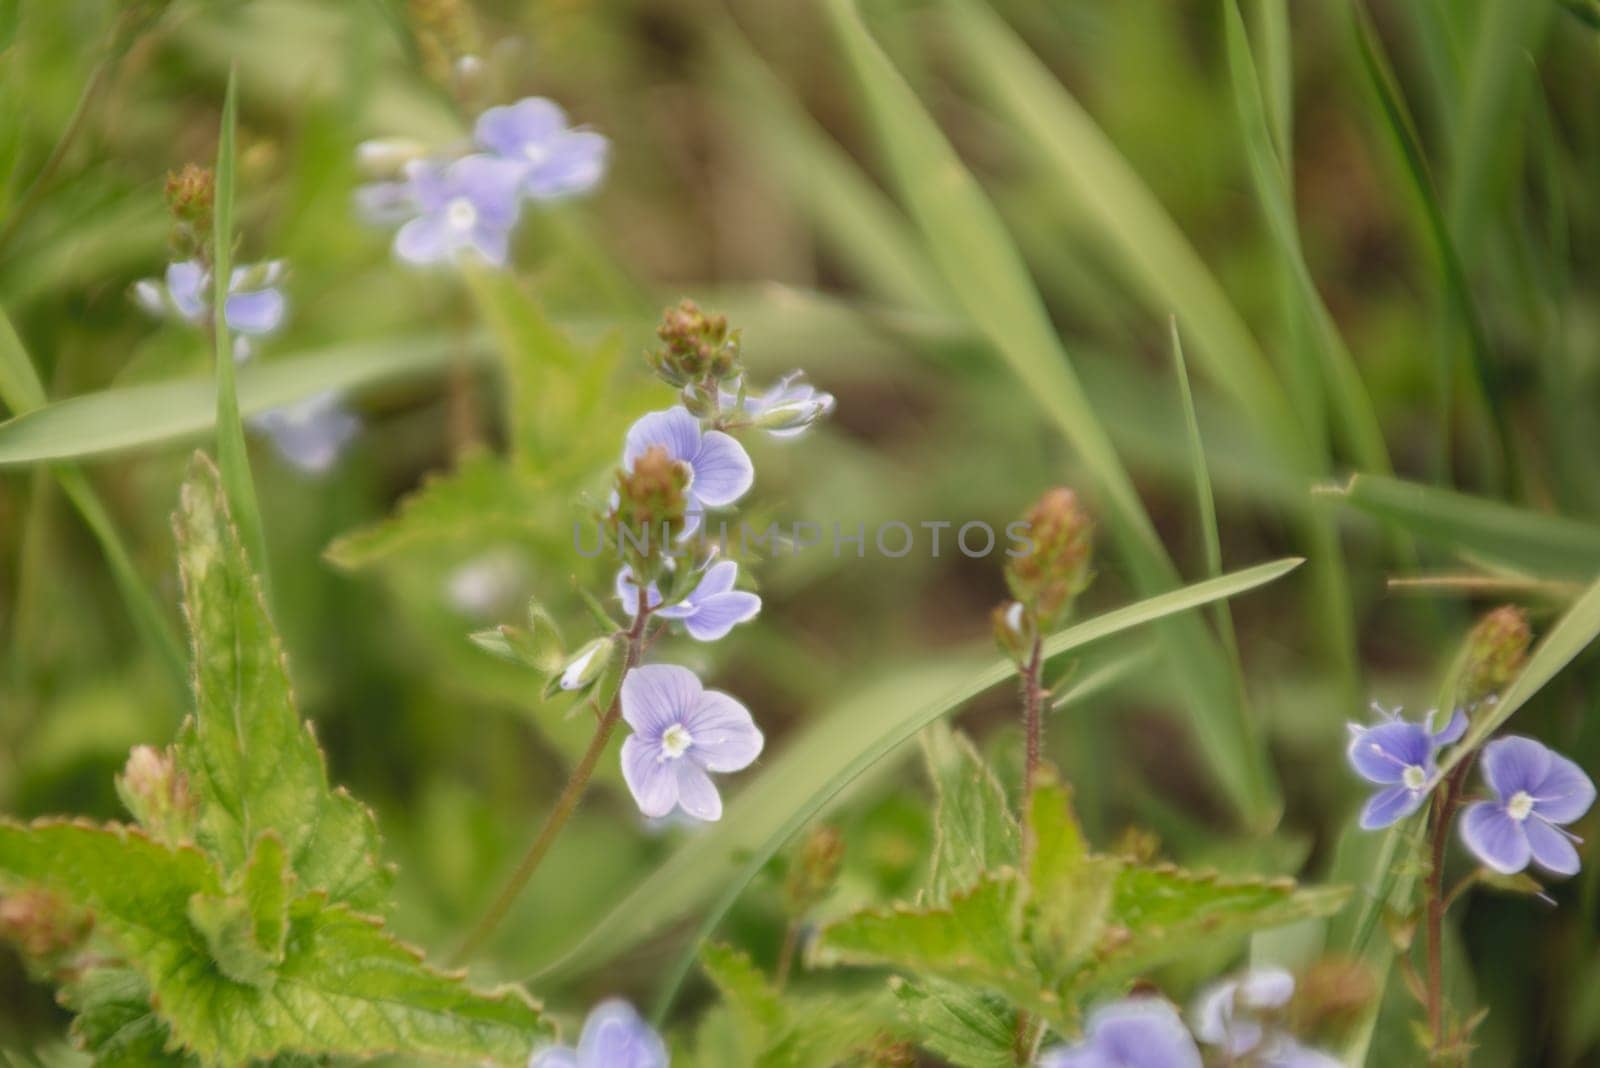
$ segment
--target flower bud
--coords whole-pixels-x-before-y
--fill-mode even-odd
[[[618,471],[616,500],[610,519],[611,532],[619,549],[641,582],[647,584],[656,578],[675,538],[683,529],[686,521],[687,496],[690,474],[688,466],[673,460],[664,447],[654,446],[636,459],[631,470]]]
[[[410,0],[407,4],[407,19],[417,45],[425,74],[438,85],[450,88],[454,82],[457,62],[463,57],[476,54],[477,30],[469,3],[464,0]]]
[[[115,778],[115,787],[125,806],[140,824],[156,839],[171,846],[191,839],[197,812],[197,802],[189,789],[186,775],[177,766],[170,752],[142,745],[133,747],[123,773]]]
[[[843,840],[837,829],[830,826],[821,826],[813,830],[807,837],[793,861],[785,887],[785,896],[790,914],[796,917],[803,916],[829,893],[837,879],[844,851]]]
[[[1531,630],[1525,613],[1517,606],[1505,605],[1491,611],[1478,622],[1467,638],[1461,685],[1463,699],[1468,702],[1477,701],[1504,690],[1520,672],[1526,660],[1531,641]]]
[[[717,400],[716,384],[734,377],[741,372],[740,339],[738,331],[730,331],[725,316],[704,314],[693,301],[685,300],[676,307],[665,311],[656,332],[663,346],[648,355],[649,363],[660,377],[674,386],[692,386],[699,395],[694,400],[715,405]]]
[[[0,899],[0,937],[16,946],[31,965],[53,972],[63,957],[83,945],[94,925],[91,913],[74,906],[53,892],[31,887]]]
[[[1092,550],[1091,523],[1071,488],[1057,487],[1046,492],[1024,516],[1030,548],[1027,554],[1010,558],[1006,570],[1007,583],[1014,597],[1032,610],[1040,628],[1049,630],[1062,620],[1075,596],[1087,585],[1090,577],[1089,564]]]
[[[215,180],[211,169],[190,163],[179,171],[169,172],[165,183],[164,194],[169,212],[174,222],[173,246],[177,255],[185,259],[203,255],[210,237],[214,214]]]
[[[991,617],[996,642],[1004,653],[1020,666],[1026,664],[1030,658],[1037,631],[1032,615],[1020,601],[1008,600],[996,606]]]
[[[609,662],[616,645],[610,636],[593,639],[583,646],[565,663],[558,678],[558,685],[561,690],[572,691],[586,688],[601,676]]]

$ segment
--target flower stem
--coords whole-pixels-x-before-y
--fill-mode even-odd
[[[1446,1041],[1442,957],[1443,918],[1455,894],[1447,897],[1444,892],[1444,861],[1451,821],[1460,799],[1460,789],[1470,761],[1464,761],[1447,775],[1440,787],[1431,809],[1430,869],[1425,888],[1427,973],[1426,1004],[1429,1030],[1433,1037],[1435,1055],[1444,1048]]]
[[[621,717],[621,689],[619,680],[618,689],[600,720],[590,744],[573,770],[538,834],[496,898],[453,955],[451,963],[459,965],[482,945],[503,920],[544,859],[555,840],[576,809]],[[628,647],[620,678],[624,678],[637,663],[641,655],[645,628],[650,612],[649,606],[641,600],[640,610],[627,634]]]
[[[1026,741],[1022,806],[1024,833],[1028,826],[1028,814],[1038,768],[1042,758],[1042,710],[1044,691],[1041,683],[1042,667],[1042,638],[1035,636],[1028,661],[1022,673],[1021,683]]]

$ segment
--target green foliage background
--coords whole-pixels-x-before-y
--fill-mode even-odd
[[[1350,905],[1316,936],[1329,948],[1373,951],[1371,900],[1397,844],[1351,831],[1361,791],[1336,754],[1368,698],[1420,708],[1434,702],[1475,609],[1514,599],[1548,628],[1600,570],[1597,241],[1600,236],[1600,33],[1579,0],[1082,2],[657,0],[476,5],[483,40],[503,41],[497,101],[539,92],[613,138],[613,171],[597,196],[526,218],[517,238],[518,276],[452,279],[401,270],[351,209],[357,142],[389,134],[443,145],[461,133],[450,107],[420,74],[401,4],[281,1],[0,2],[0,400],[10,416],[76,398],[0,425],[0,811],[119,816],[111,779],[134,744],[167,742],[188,710],[171,514],[193,445],[208,444],[215,408],[208,354],[192,333],[146,320],[126,292],[167,258],[160,187],[167,170],[213,158],[230,64],[238,75],[237,260],[289,259],[290,324],[238,378],[245,415],[333,385],[352,389],[368,431],[330,478],[308,481],[251,441],[274,604],[301,712],[315,723],[332,779],[375,808],[395,877],[393,925],[405,940],[447,953],[525,843],[588,737],[588,721],[464,637],[517,616],[531,594],[576,629],[586,615],[573,583],[604,592],[608,577],[573,552],[569,525],[600,497],[624,427],[664,399],[637,359],[660,307],[685,295],[731,316],[764,377],[799,365],[840,398],[836,418],[798,447],[756,446],[760,520],[1008,522],[1048,484],[1078,485],[1103,523],[1084,616],[1276,556],[1305,555],[1307,565],[1231,605],[1089,646],[1062,689],[1079,696],[1049,720],[1050,744],[1090,843],[1140,824],[1183,866],[1356,885]],[[934,842],[931,795],[900,737],[991,664],[987,611],[1002,594],[998,560],[967,560],[947,545],[897,560],[813,551],[763,564],[761,622],[692,655],[754,711],[770,742],[715,832],[640,827],[614,761],[477,969],[482,980],[524,980],[567,1021],[612,992],[648,1007],[674,985],[712,916],[723,942],[672,1003],[669,1023],[687,1034],[719,990],[736,1012],[766,1012],[741,951],[770,972],[783,937],[782,863],[762,852],[825,803],[848,843],[843,877],[820,920],[916,892]],[[1600,1049],[1596,865],[1542,908],[1481,892],[1462,909],[1450,968],[1461,998],[1490,1006],[1482,1064],[1581,1065]],[[1592,657],[1580,657],[1516,721],[1589,768],[1600,765]],[[0,958],[0,1050],[66,1064],[62,1010],[8,957]],[[1014,797],[1019,748],[1009,692],[978,695],[962,717]],[[451,604],[450,579],[485,554],[503,565],[504,597],[477,614]],[[1407,1063],[1407,1006],[1392,983],[1370,1063]],[[1230,964],[1238,944],[1166,966],[1175,995]],[[802,975],[807,997],[846,996],[863,976]],[[28,192],[64,129],[79,129],[48,186]]]

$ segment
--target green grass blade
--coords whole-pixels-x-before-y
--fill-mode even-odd
[[[994,208],[861,19],[853,0],[831,0],[829,11],[851,65],[863,87],[894,179],[938,266],[964,310],[1078,454],[1089,475],[1107,525],[1142,594],[1151,595],[1173,588],[1180,580],[1131,481],[1052,326],[1039,297]],[[1246,713],[1246,701],[1215,640],[1201,620],[1183,619],[1162,630],[1167,650],[1190,704],[1192,727],[1227,798],[1248,823],[1263,827],[1276,819],[1278,804],[1272,774]]]
[[[718,96],[732,110],[755,149],[752,155],[766,165],[774,180],[782,182],[861,281],[884,298],[911,308],[937,309],[949,301],[941,279],[932,272],[898,208],[867,178],[859,166],[822,130],[758,56],[756,49],[728,20],[712,53],[719,65],[718,73],[727,90]]]
[[[140,576],[131,555],[101,499],[82,472],[74,466],[55,466],[50,471],[101,547],[115,583],[140,634],[156,652],[180,690],[188,689],[188,672],[186,652],[172,624]],[[7,314],[0,308],[0,402],[18,414],[46,405],[46,393],[33,365]]]
[[[645,880],[635,885],[607,916],[540,970],[540,977],[579,971],[604,963],[691,912],[720,892],[717,904],[703,914],[702,931],[714,928],[750,879],[785,842],[838,795],[924,727],[1016,674],[1012,662],[985,657],[950,657],[891,678],[857,694],[817,720],[785,748],[727,808],[724,819],[688,841]],[[1046,640],[1046,654],[1053,657],[1274,581],[1301,564],[1296,557],[1253,567],[1134,603],[1063,630]]]
[[[1587,581],[1600,572],[1600,527],[1563,517],[1545,514],[1490,500],[1382,476],[1358,475],[1342,488],[1328,491],[1350,505],[1421,539],[1443,544],[1534,576],[1579,577]]]
[[[226,305],[232,269],[235,188],[237,107],[237,76],[230,70],[222,114],[215,178],[214,244],[212,262],[212,333],[215,341],[216,419],[218,462],[235,521],[263,584],[267,585],[268,559],[260,509],[253,483],[236,390],[236,374],[231,333],[226,321]]]
[[[0,467],[93,458],[132,449],[185,443],[211,433],[217,425],[217,385],[209,376],[114,388],[57,401],[41,409],[0,424]],[[239,413],[246,417],[331,389],[344,391],[436,374],[448,366],[455,342],[448,336],[423,336],[339,345],[296,356],[248,365],[238,370],[235,389]],[[475,362],[488,362],[491,352],[480,337],[469,348]]]
[[[1172,356],[1184,412],[1186,437],[1193,474],[1195,497],[1202,540],[1206,578],[1214,578],[1222,573],[1221,545],[1214,494],[1190,384],[1179,330],[1175,320],[1170,324]],[[1230,656],[1237,668],[1238,658],[1237,639],[1227,606],[1219,602],[1215,607],[1215,623]]]
[[[1296,459],[1295,466],[1311,470],[1318,449],[1308,443],[1292,416],[1284,393],[1253,335],[1197,252],[1136,171],[1123,158],[1090,117],[992,10],[969,0],[958,0],[950,5],[963,59],[997,107],[1021,130],[1065,195],[1070,197],[1153,312],[1162,317],[1174,313],[1197,349],[1197,356],[1208,377],[1233,400],[1241,416],[1260,428],[1264,438]]]
[[[1371,397],[1314,281],[1304,255],[1290,191],[1285,180],[1286,168],[1273,144],[1274,136],[1244,22],[1235,0],[1223,0],[1229,70],[1257,198],[1287,274],[1294,280],[1303,306],[1304,321],[1309,324],[1321,358],[1323,374],[1338,417],[1334,420],[1348,438],[1347,447],[1363,469],[1390,471],[1387,448]]]

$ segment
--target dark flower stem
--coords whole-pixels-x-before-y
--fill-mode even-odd
[[[1031,807],[1037,772],[1042,759],[1042,707],[1045,694],[1042,684],[1042,638],[1036,635],[1021,676],[1021,691],[1026,739],[1022,799],[1023,864],[1025,869],[1033,851],[1027,840],[1031,832]],[[1014,1059],[1019,1066],[1032,1063],[1040,1032],[1027,1012],[1018,1011],[1014,1041]]]
[[[641,597],[640,610],[627,634],[628,645],[617,691],[597,725],[593,738],[568,780],[538,834],[496,898],[453,955],[452,962],[458,965],[478,950],[503,920],[544,859],[553,843],[576,809],[599,761],[607,747],[621,714],[621,680],[637,664],[642,653],[645,628],[651,611],[645,599]]]
[[[1435,1052],[1442,1050],[1446,1044],[1442,958],[1443,919],[1455,893],[1447,897],[1444,891],[1444,863],[1451,821],[1460,801],[1461,787],[1471,759],[1464,761],[1450,772],[1438,789],[1431,810],[1430,841],[1430,868],[1425,892],[1427,973],[1426,1004],[1429,1030],[1433,1037]]]

